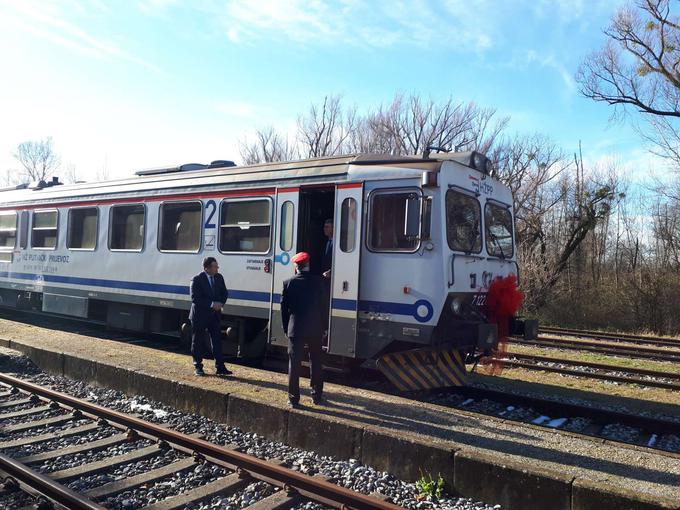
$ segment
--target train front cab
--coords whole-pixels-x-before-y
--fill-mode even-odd
[[[486,303],[487,291],[494,280],[499,277],[505,278],[518,272],[515,254],[514,227],[511,191],[487,174],[486,158],[473,152],[469,163],[464,165],[453,161],[444,161],[435,180],[424,178],[423,182],[437,182],[433,193],[435,205],[433,209],[440,222],[433,221],[432,241],[439,255],[444,281],[440,282],[442,300],[428,346],[387,353],[378,360],[378,367],[400,390],[420,390],[440,387],[465,385],[467,377],[466,362],[470,367],[483,356],[493,354],[499,340],[499,325],[490,315]],[[522,332],[532,335],[536,324],[515,318],[503,318],[506,322],[500,325],[502,334]]]

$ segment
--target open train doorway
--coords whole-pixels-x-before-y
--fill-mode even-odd
[[[329,249],[329,236],[328,226],[325,227],[326,222],[330,220],[330,239],[332,239],[332,229],[335,205],[335,187],[323,187],[301,188],[299,198],[298,233],[297,252],[305,251],[311,255],[310,271],[316,274],[321,274],[326,270],[331,268],[326,266],[332,261],[332,241]]]
[[[336,190],[334,186],[324,187],[301,188],[300,193],[300,201],[298,221],[298,235],[297,252],[305,251],[310,254],[310,271],[316,274],[325,275],[329,299],[326,308],[327,312],[326,317],[330,317],[331,297],[331,271],[333,263],[333,228]],[[329,338],[328,334],[323,337],[323,346],[327,351]]]

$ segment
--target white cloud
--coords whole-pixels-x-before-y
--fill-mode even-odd
[[[65,16],[55,4],[37,3],[30,1],[23,1],[4,4],[12,11],[4,13],[2,17],[12,18],[17,27],[35,36],[46,39],[76,52],[93,57],[118,59],[133,63],[158,72],[162,72],[157,66],[124,50],[118,45],[100,36],[95,37],[79,26],[67,20]]]
[[[490,30],[484,30],[492,21],[483,22],[475,12],[452,1],[439,5],[421,0],[410,2],[385,0],[369,2],[358,0],[345,0],[336,5],[316,0],[309,1],[291,0],[286,2],[273,0],[238,0],[225,3],[215,11],[229,40],[241,44],[265,39],[270,40],[284,39],[300,44],[346,45],[381,49],[401,44],[416,45],[424,48],[441,47],[457,51],[483,51],[494,45]]]

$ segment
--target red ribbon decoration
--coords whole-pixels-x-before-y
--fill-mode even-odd
[[[524,299],[524,294],[518,289],[516,276],[512,274],[504,277],[496,277],[489,286],[486,299],[487,316],[490,323],[496,323],[498,328],[498,344],[492,355],[492,359],[482,357],[481,364],[487,367],[485,371],[491,375],[498,375],[502,372],[503,364],[499,359],[505,357],[507,350],[507,340],[509,333],[509,321],[518,311]]]

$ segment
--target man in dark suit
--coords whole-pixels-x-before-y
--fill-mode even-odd
[[[189,317],[192,325],[192,352],[195,374],[201,376],[205,375],[203,370],[204,340],[206,329],[209,333],[215,362],[217,375],[229,375],[233,373],[227,369],[222,358],[221,319],[222,310],[227,299],[228,293],[223,276],[218,272],[219,266],[214,257],[206,257],[203,261],[203,271],[192,278],[190,289],[191,300],[192,304]]]
[[[330,275],[330,271],[332,267],[333,249],[333,219],[327,219],[324,223],[323,231],[326,238],[326,240],[323,246],[321,254],[321,271],[322,275],[328,278]]]
[[[322,337],[327,321],[326,315],[328,299],[324,278],[309,271],[310,255],[302,251],[291,258],[295,265],[295,276],[284,282],[281,300],[282,323],[288,339],[289,368],[288,389],[289,406],[295,408],[299,407],[299,375],[305,344],[309,347],[310,369],[310,381],[312,397],[315,404],[319,405],[323,403],[322,398],[323,384],[321,346]]]

